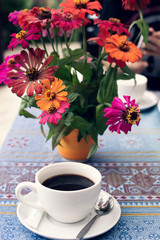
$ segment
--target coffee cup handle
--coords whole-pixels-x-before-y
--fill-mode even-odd
[[[36,194],[37,194],[36,184],[31,182],[22,182],[18,184],[15,190],[15,193],[19,201],[26,205],[30,206],[30,207],[38,209],[42,211],[44,210],[39,201],[33,202],[31,202],[28,198],[27,200],[26,195],[24,195],[21,193],[24,188],[27,188],[31,190]]]

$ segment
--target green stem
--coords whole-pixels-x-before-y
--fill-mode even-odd
[[[29,100],[26,99],[22,97],[20,97],[21,99],[29,103]]]
[[[98,74],[98,70],[102,60],[106,55],[107,57],[107,53],[105,52],[103,52],[99,57],[97,61],[97,76]]]
[[[87,60],[87,45],[86,32],[84,24],[83,24],[82,28],[83,38],[83,43],[84,57],[84,61],[86,64]]]
[[[75,30],[76,29],[74,29],[71,34],[70,38],[68,42],[69,47],[71,43],[72,42]]]
[[[42,44],[48,58],[48,54],[45,44],[44,39],[41,31],[41,40]]]
[[[55,50],[52,39],[51,38],[50,31],[49,33],[49,28],[47,26],[47,35],[52,47],[54,53],[55,51]]]
[[[135,45],[141,35],[142,32],[141,29],[136,37],[135,41],[134,39],[134,43]]]
[[[68,52],[68,53],[71,57],[71,54],[70,49],[68,44],[66,32],[64,32],[64,38],[65,42]]]
[[[32,44],[36,46],[36,48],[39,48],[38,44],[34,41],[36,40],[31,40]]]

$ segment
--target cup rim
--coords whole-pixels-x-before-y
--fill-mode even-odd
[[[40,186],[41,186],[42,189],[47,189],[49,191],[54,192],[52,191],[56,192],[66,194],[74,193],[83,192],[90,190],[92,190],[92,189],[97,187],[100,183],[101,185],[102,176],[98,169],[97,169],[94,167],[90,165],[84,164],[86,163],[69,162],[57,162],[59,163],[55,162],[57,163],[50,164],[41,168],[36,174],[35,179],[36,183]],[[66,166],[66,164],[70,165],[74,165],[81,166],[79,165],[87,166],[88,170],[90,168],[94,169],[94,170],[99,176],[99,180],[98,180],[91,186],[83,189],[77,190],[72,191],[74,190],[67,191],[63,190],[58,190],[49,188],[43,185],[41,181],[40,183],[39,176],[40,174],[47,169],[53,166],[58,165],[62,165]],[[70,174],[75,174],[73,173],[72,173]],[[59,174],[58,174],[56,175],[61,175]],[[81,176],[83,176],[82,173]],[[92,179],[91,181],[93,181]]]
[[[133,82],[134,85],[134,78],[132,78],[128,80],[120,79],[117,80],[117,85],[126,86],[131,86],[133,85],[129,83]],[[141,79],[139,83],[138,81],[138,85],[136,81],[136,83],[135,87],[136,85],[138,86],[145,85],[146,84],[148,80],[147,77],[141,74],[135,74],[135,78],[140,77]]]

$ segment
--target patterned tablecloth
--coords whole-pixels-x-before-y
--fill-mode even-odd
[[[156,106],[142,112],[142,120],[139,127],[134,127],[132,132],[127,135],[110,133],[107,130],[104,135],[99,137],[99,145],[98,150],[94,156],[86,163],[96,167],[101,173],[103,177],[102,185],[102,189],[108,192],[116,198],[121,206],[122,214],[117,224],[109,231],[95,238],[99,240],[160,240],[160,113]],[[33,181],[35,174],[39,169],[47,164],[55,162],[63,161],[55,149],[54,153],[51,148],[51,142],[45,143],[45,139],[42,135],[39,127],[38,120],[26,119],[23,117],[17,116],[13,125],[0,151],[0,218],[0,240],[45,240],[45,239],[25,228],[18,219],[16,214],[17,200],[15,196],[15,188],[18,183],[26,180]]]

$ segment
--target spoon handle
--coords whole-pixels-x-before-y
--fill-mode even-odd
[[[87,233],[90,229],[93,224],[99,215],[95,215],[82,229],[78,234],[76,237],[76,240],[79,240],[83,238]]]

